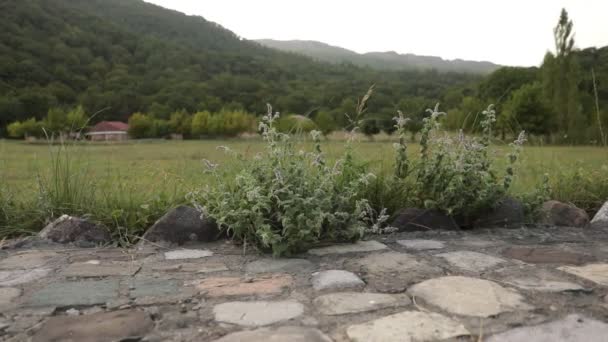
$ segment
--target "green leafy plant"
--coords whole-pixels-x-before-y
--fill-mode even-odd
[[[523,131],[511,145],[513,150],[507,155],[508,165],[504,176],[500,178],[493,165],[493,158],[489,153],[493,134],[492,128],[497,118],[492,105],[483,111],[480,124],[482,129],[482,137],[468,137],[461,131],[456,137],[440,130],[440,117],[447,115],[439,111],[438,104],[433,110],[429,109],[427,117],[423,119],[420,142],[420,157],[411,166],[406,154],[405,129],[408,121],[402,113],[396,118],[399,141],[396,145],[395,180],[388,186],[402,186],[411,188],[404,192],[411,196],[409,205],[440,210],[451,216],[467,219],[484,210],[489,209],[506,196],[514,177],[514,168],[526,137]]]
[[[191,193],[190,198],[203,212],[216,220],[220,227],[236,240],[246,244],[252,244],[264,250],[271,250],[275,256],[297,253],[323,242],[354,241],[363,236],[367,223],[384,219],[382,215],[369,215],[367,202],[360,197],[361,190],[374,176],[355,163],[349,139],[343,156],[333,163],[327,161],[320,145],[321,131],[311,131],[314,147],[312,152],[299,151],[292,136],[278,131],[276,124],[280,116],[268,105],[268,113],[263,117],[259,127],[267,148],[252,160],[246,160],[233,153],[243,163],[242,171],[229,181],[225,181],[216,164],[206,161],[209,170],[219,178],[217,186]]]

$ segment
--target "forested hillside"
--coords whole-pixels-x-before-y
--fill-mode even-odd
[[[481,74],[487,74],[499,68],[500,66],[490,62],[486,62],[470,61],[458,59],[452,60],[445,60],[439,57],[433,56],[423,56],[412,54],[399,54],[395,52],[372,52],[361,54],[339,47],[329,45],[321,42],[296,40],[283,41],[268,39],[256,40],[263,45],[284,51],[299,53],[310,57],[316,60],[334,63],[350,63],[361,66],[374,68],[380,70],[436,70],[440,72],[463,72]]]
[[[375,115],[385,116],[386,125],[391,126],[390,120],[400,101],[414,97],[424,99],[429,106],[439,100],[447,88],[464,86],[478,80],[477,76],[452,73],[422,72],[381,72],[353,66],[320,63],[299,55],[279,52],[239,38],[231,32],[200,17],[191,17],[137,0],[8,0],[0,3],[0,127],[5,127],[7,123],[32,117],[40,119],[53,107],[83,105],[86,113],[91,114],[104,108],[110,107],[94,120],[109,119],[126,120],[134,112],[145,112],[157,118],[167,119],[173,111],[183,109],[190,113],[202,110],[217,111],[224,107],[240,108],[253,113],[264,112],[266,102],[272,103],[278,111],[302,114],[331,110],[337,121],[342,121],[344,112],[353,112],[355,99],[372,84],[376,84],[376,92],[368,110]]]
[[[135,113],[141,113],[135,118],[144,119],[145,127],[159,126],[155,132],[151,129],[140,136],[151,137],[167,134],[169,126],[194,136],[211,132],[204,118],[213,117],[213,122],[220,123],[225,115],[251,122],[247,113],[258,115],[266,110],[265,103],[271,103],[278,112],[309,116],[325,133],[348,125],[344,114],[355,111],[357,99],[374,83],[376,89],[369,103],[363,129],[368,136],[381,131],[393,133],[395,112],[400,109],[411,119],[407,128],[414,136],[422,126],[425,110],[438,102],[450,113],[443,122],[449,129],[479,130],[478,114],[490,103],[497,104],[498,136],[507,140],[522,129],[548,142],[567,143],[605,143],[608,139],[608,48],[576,50],[573,24],[564,10],[555,29],[556,41],[563,43],[546,55],[540,68],[503,67],[486,76],[450,72],[403,70],[383,70],[346,63],[321,62],[299,54],[275,50],[241,38],[230,31],[201,17],[189,16],[138,0],[5,0],[0,3],[0,135],[5,136],[8,123],[31,119],[26,126],[39,132],[40,119],[54,117],[55,122],[46,126],[66,127],[68,112],[76,117],[89,116],[103,109],[93,120],[127,120]],[[385,68],[392,63],[385,53],[380,69]],[[28,129],[19,129],[15,137],[28,136]],[[322,47],[313,44],[316,50],[328,52]],[[348,50],[340,50],[340,54],[348,56]]]

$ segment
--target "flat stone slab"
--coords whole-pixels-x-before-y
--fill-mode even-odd
[[[21,294],[22,292],[20,288],[2,287],[4,288],[0,288],[0,308],[11,305],[13,300],[17,299]]]
[[[504,288],[496,283],[481,279],[458,276],[447,276],[445,277],[431,279],[415,285],[408,289],[408,293],[417,299],[419,298],[430,304],[453,314],[478,317],[490,317],[505,312],[520,310],[530,310],[532,307],[525,303],[523,298],[519,293],[514,290]]]
[[[441,241],[435,240],[414,239],[410,240],[398,240],[397,243],[403,246],[408,249],[415,250],[432,250],[441,249],[445,248],[445,243]]]
[[[594,256],[579,253],[571,252],[556,248],[550,247],[529,247],[518,246],[507,248],[503,253],[503,255],[509,258],[520,260],[528,263],[539,264],[562,264],[581,265],[595,260]]]
[[[174,260],[191,259],[195,259],[209,257],[213,255],[213,252],[208,250],[192,249],[179,249],[181,250],[176,250],[165,252],[164,255],[166,260]]]
[[[295,301],[277,301],[273,302],[261,301],[255,301],[253,302],[230,302],[217,305],[212,309],[217,322],[227,323],[252,327],[269,325],[275,323],[289,320],[299,316],[304,312],[304,305]]]
[[[61,256],[60,254],[53,252],[37,251],[32,252],[26,252],[10,256],[4,259],[0,260],[0,269],[27,269],[38,268],[42,267],[46,265],[51,261]]]
[[[248,273],[299,273],[314,268],[314,264],[306,259],[274,259],[268,258],[266,259],[262,259],[251,262],[246,265],[245,270]]]
[[[149,266],[149,270],[156,272],[179,272],[200,274],[201,273],[209,273],[218,272],[229,271],[229,268],[225,264],[221,262],[211,261],[204,261],[206,262],[194,263],[164,264],[153,264]]]
[[[153,328],[154,323],[143,311],[129,310],[122,311],[104,312],[80,316],[57,316],[49,318],[32,338],[32,342],[72,341],[103,342],[130,340],[138,340],[144,336]]]
[[[285,289],[290,288],[293,284],[293,277],[287,274],[276,274],[252,279],[246,279],[239,277],[212,277],[194,282],[195,288],[203,293],[208,297],[242,296],[259,295],[277,295],[282,293]]]
[[[34,306],[38,307],[45,306],[56,306],[60,307],[77,306],[87,306],[103,304],[117,297],[119,286],[118,280],[109,280],[87,281],[61,282],[53,283],[34,293],[32,295],[27,302],[27,306]]]
[[[177,280],[151,279],[134,279],[129,282],[130,294],[130,298],[153,297],[158,297],[169,296],[177,294],[180,292],[181,282]]]
[[[459,322],[442,315],[435,313],[430,313],[415,311],[406,311],[361,324],[353,325],[347,328],[347,334],[351,341],[356,342],[412,342],[435,341],[470,335],[466,328]]]
[[[594,282],[600,285],[604,286],[608,286],[608,264],[590,264],[584,266],[578,267],[574,267],[566,266],[557,268],[560,270]]]
[[[389,248],[387,246],[379,242],[372,240],[367,241],[359,241],[353,244],[349,244],[337,245],[320,248],[311,249],[307,252],[313,255],[322,256],[332,254],[339,254],[354,253],[369,252],[387,249]]]
[[[435,255],[446,260],[451,265],[467,271],[476,272],[481,272],[506,262],[506,260],[486,254],[469,251],[457,251]]]
[[[561,281],[544,280],[533,278],[518,278],[514,279],[510,279],[510,283],[522,289],[527,290],[547,292],[554,292],[577,291],[587,291],[581,285],[569,282]]]
[[[62,275],[66,277],[80,277],[84,278],[91,277],[126,276],[131,276],[138,272],[141,267],[139,263],[127,262],[97,263],[92,262],[83,262],[79,263],[70,264],[67,268],[63,270]]]
[[[435,266],[410,254],[391,251],[382,253],[373,253],[358,259],[353,259],[346,262],[347,268],[356,272],[362,274],[368,285],[371,285],[376,291],[392,293],[399,293],[404,291],[411,284],[431,277],[443,275],[441,268]]]
[[[333,341],[319,330],[314,328],[293,326],[281,326],[283,327],[271,328],[261,328],[253,330],[232,333],[214,341],[216,342],[288,342],[331,342]]]
[[[373,293],[343,292],[341,293],[335,293],[319,296],[313,302],[313,306],[321,313],[325,315],[339,315],[357,313],[404,306],[411,304],[409,297],[402,295],[397,295]]]
[[[43,278],[49,275],[53,270],[46,268],[35,268],[28,270],[18,270],[0,271],[0,286],[13,286],[27,283],[35,281]]]
[[[604,342],[608,339],[608,324],[576,314],[571,314],[560,320],[534,326],[517,328],[488,337],[486,342],[527,342],[531,341],[538,342]]]
[[[354,273],[342,270],[327,270],[325,271],[317,272],[312,275],[312,282],[313,288],[317,291],[339,290],[361,288],[365,286],[365,283],[356,275]]]

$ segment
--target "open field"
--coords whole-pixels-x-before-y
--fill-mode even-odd
[[[216,146],[226,146],[250,158],[264,147],[261,141],[256,139],[236,139],[231,140],[180,141],[137,141],[121,144],[80,144],[68,146],[68,154],[61,154],[59,147],[13,141],[0,140],[0,196],[8,194],[13,202],[25,203],[42,196],[40,188],[69,197],[70,204],[64,210],[90,214],[88,203],[96,202],[95,215],[113,218],[117,226],[138,226],[137,231],[154,220],[168,207],[184,201],[184,194],[215,181],[204,172],[202,159],[207,159],[230,170],[239,170],[238,163]],[[608,149],[595,147],[543,147],[531,146],[524,149],[513,190],[516,195],[529,191],[541,182],[544,174],[548,173],[554,185],[566,174],[571,175],[579,168],[585,171],[586,182],[602,182],[608,180]],[[375,173],[391,172],[393,156],[392,144],[386,140],[373,142],[362,140],[354,144],[356,153]],[[608,184],[597,184],[598,194],[584,194],[569,201],[588,201],[583,205],[592,208],[607,198],[594,198],[602,195]],[[338,155],[343,151],[344,145],[343,141],[327,141],[323,147],[330,157]],[[23,228],[17,229],[14,216],[12,226],[4,230],[29,230],[41,225],[41,222],[24,222]],[[495,148],[498,171],[502,168],[501,164],[506,160],[503,153],[507,146]],[[46,215],[59,215],[60,207],[47,209]],[[410,145],[408,151],[412,157],[417,153],[418,145]],[[562,197],[559,192],[579,190],[575,189],[556,189],[555,197]],[[63,168],[66,157],[70,159],[69,170]],[[64,182],[56,180],[58,174],[70,181]],[[302,143],[302,149],[310,149],[310,143]],[[23,215],[32,218],[41,215]]]

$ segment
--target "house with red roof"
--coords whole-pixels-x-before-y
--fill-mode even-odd
[[[128,132],[129,126],[127,123],[116,121],[102,121],[93,126],[86,135],[90,140],[95,141],[122,141],[128,139]]]

